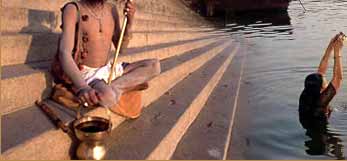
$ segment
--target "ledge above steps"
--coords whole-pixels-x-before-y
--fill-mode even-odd
[[[184,19],[189,21],[190,20],[195,20],[200,18],[188,10],[183,10],[184,6],[179,7],[178,5],[174,4],[175,7],[177,7],[177,10],[172,8],[174,6],[168,6],[168,1],[165,3],[159,2],[155,2],[152,0],[148,0],[144,1],[138,1],[135,3],[137,7],[137,13],[141,17],[147,17],[147,15],[159,15],[158,18],[161,16],[168,16],[172,18],[169,20],[180,20]],[[49,12],[54,12],[58,13],[61,7],[66,3],[72,0],[56,0],[52,1],[44,0],[11,0],[9,1],[2,1],[2,6],[5,10],[6,8],[13,9],[27,9],[36,11]],[[120,15],[122,16],[122,10],[123,4],[118,2],[114,2],[110,2],[116,4]],[[154,16],[149,16],[152,17]]]
[[[1,27],[3,32],[60,32],[61,19],[60,12],[52,12],[39,10],[23,9],[15,8],[17,9],[7,8],[3,8],[1,15]],[[146,24],[143,22],[149,22],[153,25],[150,26],[159,30],[160,28],[155,26],[155,24],[160,24],[163,29],[167,28],[173,25],[177,28],[186,28],[196,26],[203,26],[204,22],[191,19],[187,20],[177,17],[160,15],[148,13],[140,13],[142,12],[136,14],[134,21],[134,26],[133,30],[142,30],[147,29],[146,26],[140,24]]]

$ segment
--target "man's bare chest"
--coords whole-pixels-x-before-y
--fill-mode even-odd
[[[103,39],[101,40],[111,40],[114,33],[115,25],[115,21],[113,17],[111,12],[105,9],[104,14],[101,16],[96,17],[96,16],[89,12],[85,9],[81,9],[81,28],[80,28],[83,35],[89,39],[86,40],[90,41]]]

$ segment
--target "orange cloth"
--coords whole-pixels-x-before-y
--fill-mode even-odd
[[[143,109],[142,102],[142,95],[141,91],[133,91],[125,93],[121,96],[119,103],[116,106],[111,108],[111,111],[125,117],[133,119],[137,118],[141,115],[142,107]]]
[[[139,85],[139,88],[135,88],[135,89],[129,92],[124,93],[121,97],[119,102],[116,106],[111,108],[111,111],[124,117],[130,118],[133,119],[137,118],[141,115],[142,107],[143,109],[142,102],[142,95],[141,90],[148,88],[146,85]],[[51,98],[56,102],[70,109],[77,110],[78,110],[79,106],[79,102],[77,97],[73,95],[73,94],[69,89],[65,87],[61,84],[57,84],[53,89],[53,92]]]

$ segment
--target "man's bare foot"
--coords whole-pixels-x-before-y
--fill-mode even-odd
[[[123,92],[123,91],[117,88],[114,88],[106,84],[106,82],[101,80],[95,80],[90,84],[97,92],[97,96],[99,100],[99,104],[102,106],[107,107],[109,108],[114,106],[118,103]]]

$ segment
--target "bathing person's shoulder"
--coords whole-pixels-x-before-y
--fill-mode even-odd
[[[330,101],[333,99],[336,94],[336,89],[332,83],[329,83],[329,85],[324,90],[321,94],[320,99],[320,105],[321,107],[325,107],[329,105]]]

